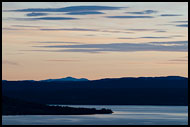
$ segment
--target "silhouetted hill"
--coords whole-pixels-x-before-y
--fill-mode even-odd
[[[67,78],[54,79],[40,80],[42,82],[56,82],[54,81],[58,82],[69,81],[88,81],[88,79],[84,78],[76,79],[78,78],[69,77],[65,77]]]
[[[183,77],[175,76],[170,76],[166,77],[150,77],[128,78],[102,79],[91,81],[83,81],[75,82],[71,81],[59,82],[49,82],[37,81],[33,82],[29,81],[3,81],[3,95],[20,98],[25,100],[29,100],[42,103],[49,104],[73,104],[106,105],[188,105],[188,79]]]
[[[95,108],[76,108],[68,107],[52,106],[48,106],[44,104],[39,104],[25,101],[17,99],[15,99],[3,96],[2,99],[2,115],[79,115],[96,114],[108,114],[113,113],[111,110],[107,109],[96,110]]]

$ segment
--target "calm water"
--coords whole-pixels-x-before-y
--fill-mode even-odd
[[[87,105],[77,105],[73,106],[73,104],[72,107],[79,107],[98,108],[96,109],[104,108],[108,108],[113,110],[115,112],[112,114],[90,115],[37,115],[31,115],[9,116],[3,116],[2,119],[2,124],[5,125],[58,125],[188,125],[188,106],[112,106],[99,106],[95,105],[91,106]],[[67,106],[71,106],[72,105],[67,105]]]

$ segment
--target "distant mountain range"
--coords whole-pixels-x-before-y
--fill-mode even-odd
[[[84,78],[77,79],[77,78],[70,77],[66,77],[66,78],[55,79],[51,79],[41,80],[39,81],[46,82],[56,82],[59,81],[57,82],[68,81],[88,81],[88,79]]]
[[[98,79],[98,80],[102,80],[117,79],[154,79],[154,78],[158,79],[162,79],[166,78],[170,80],[176,80],[187,79],[186,77],[176,76],[163,76],[159,77],[129,77],[115,78],[110,78]],[[41,82],[61,82],[68,81],[66,82],[71,81],[91,81],[89,80],[85,78],[76,78],[68,76],[68,77],[63,78],[53,79],[39,80]],[[19,81],[26,81],[37,82],[36,80],[16,80]],[[7,80],[2,80],[3,82],[5,81],[9,81]],[[96,80],[94,80],[94,81],[98,81]],[[93,81],[92,79],[91,82],[92,81]]]
[[[64,77],[66,78],[53,79],[39,80],[39,82],[58,82],[71,81],[90,81],[88,79],[84,78],[80,78],[68,77]],[[16,80],[19,81],[29,81],[34,82],[37,80]],[[2,80],[4,82],[9,80]]]
[[[33,101],[33,102],[49,104],[71,104],[102,105],[188,105],[188,78],[177,76],[168,76],[164,77],[139,77],[135,78],[131,77],[115,78],[109,78],[97,80],[77,79],[70,77],[65,78],[61,79],[52,79],[37,81],[2,81],[2,88],[3,96],[20,98],[20,99]]]

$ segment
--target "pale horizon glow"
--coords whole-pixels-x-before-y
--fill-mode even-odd
[[[84,78],[91,80],[106,78],[135,77],[177,76],[188,77],[188,2],[100,2],[14,2],[3,2],[2,7],[2,70],[2,80],[39,80],[61,78],[67,77]]]

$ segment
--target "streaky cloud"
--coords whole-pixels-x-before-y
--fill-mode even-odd
[[[157,30],[154,32],[166,32],[168,31],[162,30]]]
[[[156,44],[176,44],[187,45],[188,43],[188,41],[172,41],[168,42],[151,42],[149,43]]]
[[[188,62],[188,59],[171,59],[173,60],[169,60],[169,61],[182,62]]]
[[[132,14],[148,14],[157,13],[159,11],[151,10],[143,10],[145,11],[133,12],[127,12],[125,13]]]
[[[126,30],[133,31],[143,31],[141,32],[146,31],[157,31],[159,29],[128,29]]]
[[[59,62],[79,62],[81,60],[77,60],[65,59],[52,59],[48,60],[44,60],[46,61]]]
[[[13,66],[21,65],[16,62],[14,62],[7,60],[2,60],[2,63],[4,64],[15,65]]]
[[[20,30],[25,30],[23,29],[11,28],[2,28],[3,31],[6,30],[10,31],[8,30],[12,31],[11,30],[13,31]]]
[[[91,29],[79,28],[65,28],[63,29],[41,29],[39,30],[46,31],[99,31],[95,29]]]
[[[97,36],[93,34],[86,34],[88,35],[84,35],[87,36]]]
[[[152,16],[105,16],[108,18],[114,18],[123,19],[127,18],[128,19],[141,18],[155,18]]]
[[[188,21],[172,21],[172,23],[188,23]]]
[[[139,38],[144,38],[157,39],[162,39],[173,38],[171,37],[155,37],[151,36],[147,36],[145,37],[141,37]]]
[[[42,17],[38,18],[32,18],[32,20],[77,20],[79,18],[66,17]]]
[[[174,61],[171,61],[167,62],[161,62],[157,64],[170,64],[168,65],[175,64],[188,64],[185,62]]]
[[[95,11],[89,12],[91,11],[87,12],[86,11],[84,12],[69,12],[65,14],[70,15],[91,15],[100,14],[104,14],[106,13]]]
[[[188,24],[181,24],[179,25],[175,25],[178,27],[188,27]]]
[[[16,20],[20,20],[23,21],[21,20],[26,21],[32,21],[45,20],[78,20],[79,18],[65,17],[42,17],[38,18],[12,18]]]
[[[139,39],[137,38],[125,37],[120,37],[118,38],[116,39]]]
[[[68,51],[66,49],[64,50],[18,50],[21,51],[30,51],[39,52],[72,52],[72,49],[71,49]],[[83,51],[81,52],[92,53],[101,53],[98,51],[93,51],[90,49],[86,49]],[[74,49],[73,48],[73,52],[80,52],[82,51],[77,51],[77,48],[76,50]]]
[[[175,16],[183,16],[179,14],[161,14],[160,16],[166,17]]]
[[[172,35],[169,37],[185,37],[182,35]]]
[[[115,33],[130,33],[130,34],[134,32],[130,32],[115,30],[102,30],[94,29],[80,28],[53,28],[55,29],[51,28],[48,28],[44,29],[45,28],[39,30],[46,31],[93,31],[100,32]]]
[[[92,53],[109,52],[129,52],[146,51],[162,51],[179,52],[187,52],[188,50],[187,41],[178,41],[172,42],[172,41],[170,42],[156,42],[138,43],[118,43],[100,44],[90,44],[72,45],[60,45],[42,46],[34,46],[32,47],[39,48],[49,48],[49,49],[53,48],[57,48],[60,50],[53,50],[53,52],[85,52]],[[171,44],[179,44],[177,45],[161,45],[164,44],[168,44],[166,43]],[[47,50],[50,52],[51,52],[51,50]],[[63,48],[63,50],[61,49],[59,48]]]
[[[106,6],[68,6],[70,7],[56,8],[32,8],[22,9],[12,10],[8,10],[8,11],[23,12],[74,12],[85,11],[89,12],[87,11],[93,11],[108,10],[119,10],[123,8],[128,8],[126,7],[122,7]]]
[[[34,27],[32,28],[38,28],[42,26],[38,26],[30,25],[32,26],[26,25],[10,25],[13,27],[32,27],[30,28]]]
[[[48,42],[45,41],[43,42],[34,42],[36,43],[40,43],[53,44],[59,43],[68,44],[81,44],[81,42],[65,42],[53,41],[55,42],[51,41],[46,41]]]
[[[49,14],[47,13],[39,13],[34,12],[26,14],[26,16],[30,16],[28,17],[35,16],[45,16]]]
[[[113,33],[130,33],[130,34],[134,32],[129,32],[116,30],[100,30],[100,32],[104,32]]]
[[[117,39],[138,39],[142,38],[153,39],[163,39],[172,38],[172,36],[166,37],[159,37],[151,36],[148,36],[144,37],[138,37],[134,38],[126,37],[121,37]]]

